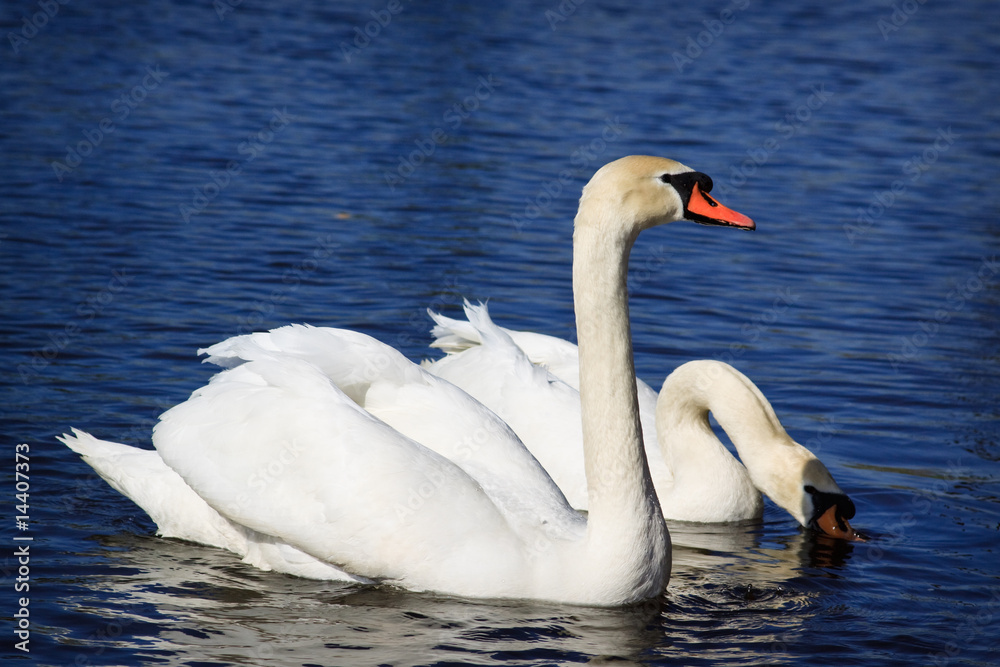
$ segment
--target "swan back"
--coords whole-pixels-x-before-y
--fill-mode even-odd
[[[248,361],[291,359],[308,363],[366,413],[380,420],[400,434],[431,449],[456,464],[477,482],[512,524],[543,522],[553,525],[573,524],[562,492],[509,426],[496,414],[460,388],[412,363],[395,349],[367,335],[349,330],[298,325],[289,325],[275,330],[231,338],[207,349],[208,361],[231,368]],[[498,331],[498,341],[505,335]]]

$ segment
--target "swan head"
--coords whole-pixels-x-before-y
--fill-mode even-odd
[[[855,516],[855,506],[848,496],[840,489],[823,463],[814,456],[804,465],[802,491],[802,516],[797,518],[802,524],[832,537],[853,541],[866,541],[864,537],[853,529],[848,521]]]
[[[848,520],[855,516],[855,506],[846,493],[840,488],[827,468],[811,451],[793,440],[785,434],[776,454],[781,458],[772,459],[772,468],[765,477],[751,468],[751,475],[760,488],[777,504],[786,510],[803,526],[832,537],[849,541],[866,541],[864,537],[852,528]]]
[[[729,226],[747,230],[755,229],[754,220],[724,206],[708,194],[714,186],[709,176],[670,159],[647,156],[628,156],[609,163],[598,170],[583,190],[577,221],[578,226],[597,220],[624,220],[636,233],[653,226],[686,219],[704,225]]]

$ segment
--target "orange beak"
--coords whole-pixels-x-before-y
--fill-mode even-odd
[[[823,533],[832,537],[849,541],[866,541],[866,539],[852,528],[847,520],[838,515],[838,507],[834,504],[821,516],[816,520],[815,524]]]
[[[695,183],[692,189],[691,194],[686,208],[688,213],[694,214],[692,219],[698,223],[730,226],[750,230],[754,230],[756,226],[752,219],[738,212],[732,210],[724,206],[705,192]]]

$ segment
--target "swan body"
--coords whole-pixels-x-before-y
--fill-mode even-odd
[[[765,396],[750,379],[728,364],[713,360],[696,360],[678,367],[665,381],[659,395],[641,380],[636,380],[639,412],[652,479],[666,519],[698,522],[727,522],[760,518],[763,512],[761,490],[803,525],[818,527],[817,521],[829,508],[832,497],[844,524],[854,514],[853,506],[820,460],[789,437]],[[502,329],[491,321],[485,305],[465,304],[466,322],[433,313],[435,342],[431,345],[448,352],[444,358],[423,364],[428,370],[459,385],[503,417],[547,469],[575,508],[588,508],[579,425],[581,407],[574,394],[579,382],[577,347],[568,341],[540,334]],[[713,413],[741,456],[742,463],[730,454],[709,426],[709,413]]]
[[[157,534],[163,537],[180,539],[229,550],[241,556],[246,563],[267,571],[275,571],[307,578],[365,583],[365,579],[351,575],[273,538],[232,522],[210,506],[174,470],[167,466],[158,452],[98,439],[83,431],[74,428],[72,433],[61,436],[59,440],[82,457],[110,485],[142,508],[157,525]]]
[[[192,443],[229,440],[234,425],[256,429],[256,438],[274,439],[281,444],[267,450],[267,459],[245,458],[242,442],[233,441],[236,450],[219,452],[216,466],[192,449],[179,449],[169,467],[160,452],[103,442],[81,432],[62,440],[85,458],[112,486],[134,500],[156,521],[161,535],[227,548],[257,567],[315,578],[372,582],[355,563],[352,573],[312,557],[294,545],[296,536],[274,535],[278,511],[296,514],[295,506],[262,507],[260,494],[299,501],[294,490],[279,485],[339,491],[363,499],[363,490],[352,488],[367,476],[394,480],[395,495],[379,492],[374,500],[383,506],[376,513],[386,525],[381,532],[397,534],[384,548],[391,551],[415,537],[402,535],[404,525],[417,534],[434,532],[430,525],[411,523],[416,516],[435,521],[430,502],[462,509],[458,513],[487,533],[502,534],[506,525],[518,535],[526,553],[585,533],[585,520],[567,504],[561,492],[504,422],[460,389],[414,365],[394,349],[358,332],[293,325],[267,332],[235,337],[203,350],[209,361],[227,369],[188,401],[164,414],[154,432],[154,443]],[[352,434],[342,438],[359,449],[339,463],[316,461],[324,438],[334,440],[338,424],[348,425]],[[304,519],[304,530],[338,534],[337,526],[324,527],[320,517]],[[458,563],[484,561],[443,542],[445,548]],[[190,426],[207,424],[229,432],[192,437]],[[406,587],[439,591],[442,583],[406,581]],[[274,421],[253,417],[266,402],[274,414]],[[316,407],[302,400],[303,393],[325,404]],[[196,493],[184,479],[193,479],[206,492]],[[347,498],[332,498],[327,505],[347,506]],[[227,478],[241,482],[230,488],[218,484]],[[351,461],[364,462],[365,470],[352,470]],[[418,439],[435,447],[435,451],[416,445]],[[329,423],[309,424],[318,417],[329,418]],[[363,551],[369,556],[377,551],[369,544]],[[227,415],[225,420],[208,418],[209,414]],[[443,554],[424,555],[439,561]],[[335,471],[348,479],[329,477]]]
[[[710,199],[711,180],[677,162],[635,155],[603,166],[584,189],[574,227],[574,300],[578,319],[583,453],[590,510],[586,518],[574,511],[545,471],[508,427],[480,403],[371,338],[343,330],[294,327],[233,338],[207,349],[209,360],[226,367],[186,401],[163,414],[153,433],[155,453],[137,454],[79,432],[63,438],[116,487],[149,511],[165,533],[217,544],[279,569],[293,556],[323,575],[471,597],[536,599],[604,606],[626,604],[660,595],[670,576],[670,542],[646,463],[638,415],[625,281],[630,247],[642,229],[687,218],[701,223],[753,228],[752,221]],[[127,481],[130,476],[157,478],[147,489]],[[187,499],[176,512],[160,493]]]

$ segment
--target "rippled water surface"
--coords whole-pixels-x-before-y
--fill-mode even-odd
[[[38,2],[4,3],[0,109],[0,252],[5,520],[0,522],[8,620],[18,595],[30,595],[30,656],[18,650],[7,620],[2,654],[37,664],[539,665],[562,664],[995,664],[1000,661],[1000,431],[998,160],[1000,156],[1000,18],[993,3],[658,3],[293,3],[68,3],[49,16]],[[867,544],[832,544],[812,536],[772,505],[759,524],[675,527],[673,580],[660,601],[625,610],[471,601],[310,581],[254,570],[226,552],[156,537],[152,522],[53,438],[74,425],[109,439],[147,447],[154,419],[210,377],[194,351],[233,334],[296,322],[352,328],[377,336],[415,359],[430,356],[427,306],[456,314],[460,298],[487,299],[501,324],[573,338],[569,237],[579,189],[601,164],[630,153],[668,155],[713,176],[720,200],[758,221],[753,235],[678,223],[644,233],[631,258],[630,291],[638,373],[656,387],[675,366],[691,358],[723,358],[750,376],[770,398],[790,433],[819,454],[857,505],[856,526],[874,536]],[[30,446],[30,526],[16,531],[14,456],[17,442]],[[30,536],[30,591],[13,594],[18,540]]]

